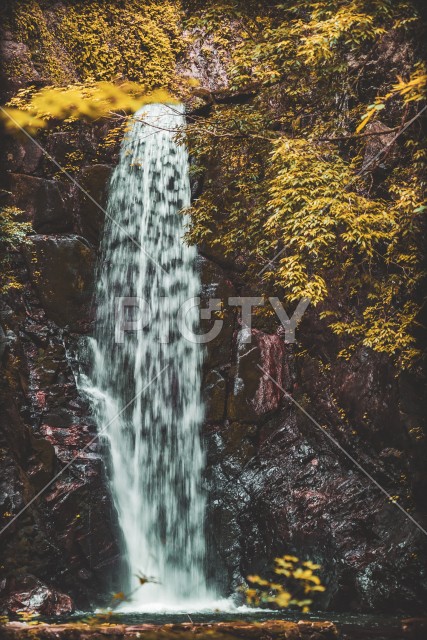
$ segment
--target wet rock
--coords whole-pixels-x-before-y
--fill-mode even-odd
[[[72,214],[68,203],[66,189],[60,182],[23,174],[9,174],[9,189],[12,194],[9,203],[23,210],[27,215],[37,233],[53,233],[72,230],[73,224]]]
[[[334,439],[387,488],[391,496],[400,490],[402,467],[405,463],[402,448],[384,447],[375,452],[375,445],[385,441],[385,429],[390,429],[389,442],[400,442],[398,410],[391,408],[396,399],[392,373],[385,368],[381,357],[371,352],[358,353],[354,361],[324,368],[319,360],[307,355],[296,360],[291,347],[280,342],[280,337],[253,329],[253,344],[243,344],[238,331],[234,334],[232,347],[237,355],[228,380],[230,391],[227,418],[205,428],[208,456],[208,480],[210,491],[208,519],[214,581],[235,588],[250,574],[266,574],[275,557],[289,552],[322,565],[322,574],[327,590],[318,601],[318,606],[335,610],[422,611],[427,597],[424,582],[418,578],[425,575],[421,559],[426,552],[422,533],[381,494],[371,480],[362,473],[302,410],[307,411]],[[355,426],[372,416],[372,424],[379,425],[360,441],[352,422],[357,415]],[[280,385],[299,405],[295,404],[272,383],[271,379],[281,381]],[[384,416],[391,416],[388,422],[382,423]],[[259,364],[265,372],[256,373]]]
[[[210,423],[223,420],[225,416],[227,391],[227,379],[223,376],[219,370],[213,369],[215,370],[208,371],[204,379],[203,392],[205,399],[205,420]]]
[[[1,581],[0,586],[0,604],[11,594],[29,590],[17,586],[16,579],[31,576],[53,591],[66,594],[81,608],[100,605],[111,592],[118,589],[116,582],[121,570],[117,517],[109,495],[102,458],[106,457],[96,441],[96,429],[85,401],[79,396],[67,352],[79,339],[79,335],[71,336],[47,318],[36,289],[28,285],[26,268],[22,273],[25,299],[25,306],[20,298],[0,307],[0,322],[8,341],[2,360],[2,375],[0,379],[0,528],[10,525],[3,533],[0,548]],[[40,490],[42,495],[11,524],[12,518],[27,505]],[[45,486],[74,458],[74,463],[49,486]],[[65,237],[42,236],[49,244]],[[77,247],[86,246],[78,240]],[[93,444],[81,451],[93,439]],[[59,267],[53,263],[52,272]]]
[[[55,450],[51,443],[46,439],[37,437],[30,435],[31,441],[30,440],[31,451],[29,475],[32,483],[36,490],[41,490],[49,481],[53,477],[55,462]]]
[[[232,372],[233,378],[227,405],[227,417],[231,420],[237,420],[242,419],[250,421],[256,420],[258,416],[254,403],[254,398],[258,388],[262,374],[257,365],[260,363],[260,356],[258,344],[245,344],[244,339],[251,334],[248,330],[244,329],[236,333],[236,360]]]
[[[1,326],[0,327],[0,363],[1,361],[4,353],[6,349],[8,344],[8,340],[6,335]]]
[[[232,420],[240,420],[243,416],[246,421],[255,421],[262,415],[275,410],[279,407],[284,394],[280,387],[286,384],[284,380],[284,358],[285,346],[283,341],[278,335],[269,335],[254,328],[251,332],[244,328],[236,333],[236,362],[234,370],[234,378],[229,397],[227,409],[227,417]],[[250,338],[250,342],[245,341]]]
[[[95,246],[99,244],[105,218],[105,214],[103,210],[106,206],[109,181],[112,170],[111,166],[102,164],[97,164],[88,167],[84,167],[77,177],[79,183],[86,193],[79,190],[77,199],[78,227],[79,233]]]
[[[24,579],[19,581],[15,586],[15,590],[9,597],[6,603],[7,611],[10,615],[19,612],[38,612],[47,616],[61,616],[69,614],[74,611],[74,605],[72,599],[67,595],[47,586],[33,576],[28,576]]]
[[[38,235],[31,237],[31,244],[25,248],[25,256],[30,273],[31,281],[37,292],[48,317],[61,327],[68,326],[77,330],[89,321],[89,309],[92,293],[95,258],[94,251],[77,235],[58,235],[52,236]]]
[[[228,297],[236,295],[235,288],[226,272],[215,262],[199,257],[199,268],[202,282],[201,301],[201,308],[207,308],[210,301],[216,300],[221,305],[219,314],[213,312],[210,319],[201,319],[200,325],[201,333],[206,334],[213,329],[215,320],[219,323],[220,331],[215,331],[212,336],[205,344],[205,354],[204,367],[206,371],[215,368],[221,371],[231,365],[232,357],[232,351],[233,333],[235,329],[236,310],[228,305]]]
[[[204,376],[202,388],[205,401],[206,419],[209,423],[224,419],[226,415],[226,406],[229,393],[229,379],[233,357],[233,336],[236,319],[236,313],[234,309],[229,307],[227,302],[229,297],[235,294],[235,290],[229,278],[221,267],[217,264],[204,258],[199,258],[199,267],[201,274],[202,285],[201,298],[201,308],[206,310],[215,299],[220,306],[220,313],[213,312],[210,319],[201,319],[200,326],[200,332],[204,334],[212,333],[212,338],[205,343]],[[219,331],[215,331],[215,326],[219,326]]]

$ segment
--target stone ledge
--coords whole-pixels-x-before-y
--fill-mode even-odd
[[[298,623],[279,620],[257,623],[249,622],[188,623],[159,625],[149,624],[134,625],[130,626],[115,624],[94,625],[85,623],[51,624],[42,623],[34,626],[19,622],[12,622],[5,625],[0,630],[2,640],[128,640],[139,639],[146,640],[191,638],[196,637],[214,640],[232,640],[238,638],[248,638],[264,640],[276,639],[287,640],[334,640],[339,637],[337,629],[332,622],[321,622],[299,621]]]

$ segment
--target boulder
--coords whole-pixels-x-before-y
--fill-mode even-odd
[[[9,597],[6,603],[7,610],[9,614],[15,614],[19,612],[36,612],[48,616],[61,616],[69,614],[74,611],[74,604],[71,597],[51,587],[49,587],[33,576],[29,575],[22,579],[15,585],[15,589]]]
[[[81,329],[89,320],[89,309],[92,295],[95,260],[95,253],[82,238],[76,235],[36,235],[31,237],[31,242],[24,248],[24,254],[30,274],[31,281],[36,290],[47,317],[61,327],[68,326],[76,330]]]
[[[67,204],[67,196],[65,187],[56,181],[12,172],[9,176],[9,189],[11,193],[9,204],[21,209],[27,214],[27,218],[32,221],[34,230],[39,233],[53,233],[73,230],[73,220],[71,211]]]
[[[43,157],[43,150],[30,139],[25,137],[19,137],[10,136],[5,141],[5,153],[8,171],[15,173],[26,174],[33,174],[39,171],[41,167],[41,161]]]
[[[233,382],[228,400],[227,417],[232,420],[255,421],[265,414],[278,409],[284,394],[280,387],[290,382],[284,380],[285,358],[285,345],[282,339],[277,335],[271,335],[253,328],[251,332],[244,328],[236,332],[236,362],[233,371]],[[251,342],[246,343],[245,339],[250,336]]]

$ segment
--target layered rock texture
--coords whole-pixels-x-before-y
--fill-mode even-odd
[[[265,574],[273,559],[286,549],[301,557],[308,557],[323,565],[328,587],[322,605],[335,610],[345,609],[390,611],[423,606],[425,583],[423,579],[424,535],[375,485],[374,479],[392,496],[400,495],[423,500],[425,476],[415,434],[411,440],[411,428],[421,417],[421,395],[417,397],[416,381],[409,378],[398,380],[385,359],[363,349],[348,362],[334,360],[336,346],[327,331],[312,325],[309,311],[297,332],[298,340],[312,341],[312,352],[296,356],[296,345],[287,344],[280,335],[252,329],[252,342],[244,345],[238,314],[227,319],[221,336],[210,345],[206,365],[205,393],[207,406],[206,435],[208,456],[207,473],[210,490],[209,511],[210,548],[214,550],[216,560],[211,564],[215,580],[226,590],[231,583],[236,588],[249,573]],[[216,282],[216,295],[221,298],[231,285],[226,275],[217,267],[207,269],[210,295]]]
[[[30,505],[2,535],[2,566],[1,597],[8,610],[37,609],[46,614],[62,614],[100,599],[114,588],[114,578],[119,572],[119,549],[115,515],[107,486],[103,452],[95,439],[96,430],[86,403],[78,394],[67,351],[91,326],[91,306],[96,250],[93,242],[94,225],[89,204],[87,217],[78,193],[72,191],[72,185],[45,177],[41,155],[30,165],[19,165],[20,159],[31,153],[33,142],[10,141],[7,150],[7,189],[11,191],[8,201],[25,211],[36,232],[22,250],[13,257],[16,277],[23,290],[10,293],[1,304],[2,345],[1,482],[1,504],[2,526],[6,526],[25,506]],[[105,190],[109,167],[93,165],[83,173],[82,183],[89,174],[95,176],[87,188],[93,188],[95,197],[101,200],[97,175],[103,175],[102,186]],[[43,489],[42,497],[31,502],[37,493]]]
[[[397,498],[417,521],[426,526],[424,497],[427,489],[423,419],[426,410],[421,379],[397,374],[386,357],[361,348],[348,361],[336,360],[340,345],[309,309],[297,330],[297,344],[288,344],[278,325],[253,327],[251,344],[245,343],[238,309],[228,308],[220,335],[207,346],[203,390],[206,401],[206,418],[203,430],[207,450],[206,482],[208,502],[209,577],[225,595],[231,593],[249,573],[268,574],[275,557],[288,552],[321,564],[327,589],[319,606],[337,610],[422,611],[427,599],[426,536],[392,501]],[[35,231],[23,249],[12,256],[14,272],[23,289],[9,291],[0,306],[1,389],[0,444],[1,526],[11,525],[1,535],[0,599],[3,610],[36,609],[49,616],[104,603],[115,588],[120,571],[120,535],[108,486],[105,459],[87,403],[78,393],[72,367],[76,342],[92,332],[92,295],[98,243],[102,230],[109,174],[116,161],[117,148],[99,147],[109,127],[98,123],[41,136],[41,145],[62,165],[72,148],[85,157],[71,182],[31,140],[2,137],[4,203],[22,208]],[[210,256],[201,260],[204,299],[251,294],[237,270]],[[4,35],[3,58],[18,57],[34,75],[25,81],[43,81],[27,47],[8,33]],[[209,75],[196,51],[191,61],[192,74]],[[16,75],[4,87],[9,97],[23,83]],[[393,499],[386,497],[374,482],[378,482]]]

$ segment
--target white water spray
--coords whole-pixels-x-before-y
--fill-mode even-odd
[[[134,575],[139,572],[157,578],[161,584],[145,584],[135,596],[140,606],[170,606],[208,599],[203,567],[205,554],[204,523],[205,503],[201,483],[204,460],[199,434],[203,411],[200,393],[202,354],[202,346],[184,339],[175,327],[178,310],[184,301],[200,293],[200,281],[196,266],[196,249],[183,243],[187,217],[178,212],[190,203],[187,151],[185,147],[176,143],[174,131],[185,124],[182,109],[165,105],[149,105],[135,115],[145,122],[135,120],[122,143],[119,163],[112,176],[96,293],[97,322],[93,347],[93,373],[85,388],[92,397],[99,429],[109,424],[105,432],[111,455],[111,487],[125,542],[130,581],[122,590],[133,589],[138,583]],[[148,301],[152,311],[151,321],[140,331],[124,334],[122,343],[117,343],[117,326],[115,305],[117,297],[137,297]],[[198,311],[194,306],[186,315],[186,326],[193,331],[198,325]]]

